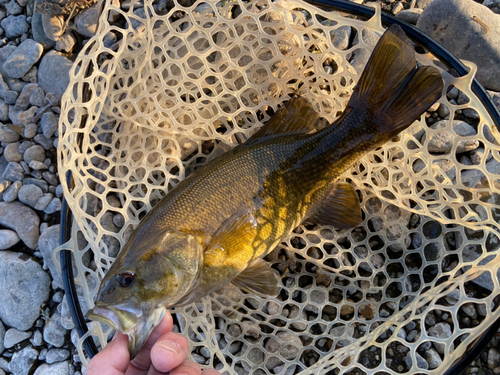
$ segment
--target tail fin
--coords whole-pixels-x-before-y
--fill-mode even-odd
[[[439,72],[436,68],[429,66],[416,67],[415,53],[408,38],[399,26],[393,24],[383,35],[376,46],[358,83],[354,90],[348,106],[360,110],[367,111],[372,115],[372,119],[381,129],[382,133],[387,133],[391,138],[407,127],[412,123],[437,100],[441,97],[443,86],[443,81]]]

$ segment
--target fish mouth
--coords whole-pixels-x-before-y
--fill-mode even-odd
[[[88,319],[98,321],[107,325],[113,329],[128,335],[128,347],[131,360],[136,356],[147,340],[152,331],[160,322],[165,312],[164,306],[154,309],[147,314],[143,315],[142,313],[137,314],[122,308],[105,306],[105,304],[98,302],[86,315]]]
[[[98,302],[93,309],[89,310],[87,314],[87,319],[98,321],[107,325],[113,329],[121,332],[127,334],[136,327],[139,321],[136,313],[127,310],[122,308],[105,306],[103,303]]]

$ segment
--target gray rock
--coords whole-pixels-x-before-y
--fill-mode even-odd
[[[23,184],[26,185],[31,185],[29,184],[35,185],[41,188],[44,193],[47,193],[48,191],[48,183],[45,181],[39,179],[33,178],[26,178],[23,180]]]
[[[41,44],[46,50],[52,48],[55,44],[55,42],[49,38],[45,33],[43,26],[42,13],[37,12],[35,6],[35,12],[32,18],[32,29],[33,39]],[[35,0],[35,5],[43,1],[44,0]]]
[[[487,91],[491,98],[492,98],[493,102],[500,111],[500,92]]]
[[[53,195],[50,193],[46,193],[39,199],[34,208],[39,211],[44,211],[53,199]]]
[[[38,263],[25,254],[6,251],[0,252],[0,319],[6,324],[22,331],[30,329],[40,315],[40,307],[48,300],[50,291],[50,277],[43,270]]]
[[[271,353],[275,353],[279,351],[280,355],[285,359],[294,359],[297,355],[303,346],[302,342],[298,336],[294,334],[287,332],[278,332],[276,336],[280,340],[284,342],[282,345],[279,341],[273,337],[268,340],[265,345],[266,350]]]
[[[67,300],[65,297],[61,303],[61,323],[64,328],[68,330],[75,328],[74,322],[72,317],[71,312],[68,306]]]
[[[452,334],[451,328],[449,324],[445,322],[440,322],[433,326],[428,329],[428,332],[429,336],[433,337],[442,338],[447,338],[451,336]],[[445,346],[445,344],[441,343],[434,343],[436,350],[439,354],[444,354]]]
[[[401,2],[397,2],[394,6],[393,5],[392,12],[395,16],[396,15],[404,9],[404,7],[402,3]]]
[[[52,364],[43,364],[39,367],[37,369],[34,374],[35,375],[70,375],[69,363],[70,362],[66,361],[64,362],[60,362]]]
[[[45,105],[45,94],[43,90],[39,87],[37,87],[30,96],[29,100],[30,104],[36,106],[41,107]]]
[[[42,346],[43,344],[43,336],[40,330],[36,330],[34,333],[32,340],[31,340],[33,345],[36,346]]]
[[[44,136],[48,138],[52,137],[57,130],[58,128],[59,116],[55,115],[54,113],[50,111],[51,112],[44,113],[41,118],[40,124],[42,128]]]
[[[12,202],[16,200],[18,196],[18,193],[22,185],[23,185],[21,181],[16,181],[10,185],[3,194],[3,201],[8,203]]]
[[[427,350],[426,350],[424,354],[424,357],[428,363],[429,367],[429,369],[434,369],[438,367],[442,364],[442,360],[438,353],[437,353],[435,349],[431,348]]]
[[[66,349],[59,349],[53,348],[48,351],[46,356],[46,360],[45,360],[48,364],[52,364],[58,362],[64,361],[70,357],[70,351]]]
[[[500,35],[500,17],[484,6],[473,1],[467,0],[434,0],[424,11],[418,21],[417,27],[438,42],[458,58],[474,62],[478,67],[476,77],[483,86],[493,90],[500,91],[500,39],[496,36]]]
[[[484,173],[477,169],[472,169],[470,170],[466,170],[462,172],[461,177],[462,183],[466,186],[471,188],[475,188],[487,185],[488,181],[487,177]],[[495,174],[500,174],[500,163],[493,158],[486,163],[486,168],[488,172]]]
[[[56,188],[56,196],[60,198],[63,196],[64,190],[61,184],[58,184]],[[116,224],[115,221],[114,223]]]
[[[430,153],[445,153],[450,152],[455,141],[457,135],[465,137],[471,136],[477,134],[475,129],[467,123],[457,120],[453,120],[453,130],[456,134],[449,131],[443,131],[436,133],[431,133],[429,138],[428,149]],[[479,147],[479,141],[476,139],[459,141],[456,153],[461,153],[473,150]],[[432,125],[431,128],[437,130],[442,129],[448,126],[449,120],[442,120]],[[428,134],[423,135],[421,142],[424,143]]]
[[[62,206],[61,200],[58,198],[56,197],[55,196],[44,210],[44,212],[48,214],[52,214],[61,210]]]
[[[413,353],[415,354],[417,361],[417,367],[421,369],[425,369],[425,370],[429,368],[429,365],[427,361],[418,353],[417,352],[409,352],[407,356],[406,357],[406,363],[408,367],[411,367],[413,361],[411,357]]]
[[[64,15],[53,15],[46,13],[42,13],[42,22],[43,30],[48,38],[54,41],[58,41],[62,36],[64,32]]]
[[[75,22],[76,30],[78,33],[87,37],[91,37],[94,36],[97,28],[97,24],[99,16],[99,10],[97,4],[96,4],[90,8],[85,10],[75,17]]]
[[[34,160],[42,162],[45,160],[45,150],[42,146],[38,145],[34,145],[29,148],[24,152],[23,157],[24,161],[29,164],[32,160]]]
[[[496,348],[490,348],[488,352],[487,363],[487,365],[489,369],[493,369],[497,367],[500,363],[500,354]]]
[[[333,38],[333,45],[334,47],[342,50],[346,50],[348,47],[352,29],[350,26],[342,26],[330,32],[330,37]]]
[[[4,346],[4,342],[5,328],[2,322],[0,320],[0,354],[2,354],[5,348]]]
[[[76,44],[76,40],[72,33],[64,33],[57,42],[55,48],[56,50],[61,51],[71,52]],[[104,44],[106,47],[106,36],[104,39]]]
[[[38,88],[38,84],[34,83],[30,83],[32,84],[27,84],[23,89],[17,99],[15,104],[16,108],[20,109],[25,110],[29,107],[30,101],[30,97],[34,91]]]
[[[30,39],[27,39],[19,45],[16,49],[3,64],[3,68],[6,74],[13,78],[20,78],[24,76],[38,60],[41,56],[43,49],[42,45]]]
[[[42,146],[45,150],[49,150],[54,147],[54,141],[51,139],[46,137],[42,134],[39,134],[33,138],[36,143]]]
[[[0,182],[0,193],[3,193],[11,184],[11,182],[10,181],[2,180],[4,181]]]
[[[12,15],[17,15],[22,13],[22,9],[20,5],[14,0],[12,0],[9,2],[4,4],[7,14]]]
[[[54,286],[63,289],[62,275],[60,270],[54,262],[52,256],[54,251],[59,245],[60,225],[55,225],[46,229],[41,235],[38,242],[40,251],[43,257],[44,263],[48,268],[54,282]]]
[[[69,85],[69,71],[72,66],[72,62],[68,59],[59,53],[54,51],[50,51],[41,60],[38,71],[38,85],[47,93],[54,93],[59,99]]]
[[[0,369],[1,369],[8,372],[9,370],[9,366],[8,368],[9,363],[8,362],[5,358],[1,357],[0,358]]]
[[[42,162],[33,160],[27,165],[29,165],[29,169],[30,168],[34,171],[38,171],[42,170],[47,169],[47,165]]]
[[[26,125],[24,131],[24,135],[26,139],[31,139],[35,137],[37,135],[38,131],[38,125],[33,123]]]
[[[43,332],[43,337],[45,342],[56,347],[60,347],[64,345],[66,333],[67,333],[66,329],[62,326],[61,322],[60,313],[55,313],[52,317],[48,319],[44,327]]]
[[[475,150],[471,151],[470,155],[470,159],[473,165],[478,165],[481,163],[485,156],[485,149],[482,147],[480,147]],[[492,160],[491,159],[493,154],[489,153],[486,159],[486,161]]]
[[[25,185],[20,188],[20,189],[18,193],[18,199],[23,203],[33,208],[35,208],[35,206],[38,201],[43,195],[42,189],[35,185]]]
[[[12,44],[7,44],[7,45],[1,48],[0,49],[0,60],[1,60],[5,61],[15,50],[17,48],[16,45]]]
[[[13,202],[9,203],[5,202],[0,202],[0,224],[12,229],[15,230],[21,239],[29,248],[34,249],[37,247],[39,235],[39,230],[40,220],[37,214],[30,208],[20,202]],[[23,329],[15,326],[13,326],[21,330]]]
[[[117,36],[112,32],[107,32],[104,37],[103,39],[103,43],[106,48],[109,48],[114,45],[117,41]]]
[[[4,229],[0,229],[0,250],[5,250],[10,248],[19,242],[20,239],[16,232],[11,230]]]
[[[19,93],[13,90],[7,90],[5,94],[4,99],[7,104],[11,104],[11,105],[15,104],[19,95]]]
[[[363,71],[366,64],[371,55],[371,52],[365,48],[361,48],[357,49],[355,46],[351,56],[349,62],[356,72],[360,73]],[[362,33],[363,40],[367,46],[373,49],[377,43],[380,37],[374,32],[369,30],[364,29]],[[357,33],[353,41],[354,45],[359,44],[359,33]]]
[[[59,180],[56,174],[49,172],[43,172],[43,177],[50,185],[57,186],[59,182]]]
[[[11,371],[13,375],[27,375],[30,373],[33,366],[38,357],[38,351],[31,346],[27,346],[27,347],[18,352],[14,353],[14,354],[9,364],[9,371]]]
[[[34,145],[35,145],[35,143],[30,141],[22,141],[19,147],[19,152],[23,153],[29,148]]]
[[[14,143],[10,143],[5,147],[4,152],[4,156],[8,163],[9,162],[19,162],[24,159],[23,158],[22,153],[19,152],[19,149],[20,143],[18,142]]]
[[[417,0],[417,7],[423,10],[434,0]]]
[[[10,89],[7,83],[4,81],[3,76],[0,75],[0,96],[1,98],[5,98],[5,96],[6,92],[10,90]]]
[[[18,120],[20,124],[25,126],[33,122],[34,117],[36,116],[36,112],[38,108],[34,106],[27,110],[22,112],[18,115]]]
[[[29,331],[21,331],[14,328],[10,328],[6,333],[4,339],[4,344],[5,348],[11,348],[17,344],[31,337],[32,333]]]
[[[24,170],[20,164],[16,162],[9,162],[3,174],[2,178],[5,180],[13,182],[23,180],[24,176]]]
[[[413,9],[401,10],[396,16],[399,20],[415,25],[420,17],[424,9],[414,8]]]
[[[438,112],[439,117],[444,118],[446,118],[450,113],[450,112],[447,105],[441,104],[440,105],[437,112]]]
[[[9,118],[8,113],[9,108],[7,103],[4,100],[0,99],[0,121],[8,121]]]
[[[0,126],[0,142],[5,143],[10,143],[18,141],[20,137],[20,135],[16,132],[3,126]]]
[[[19,16],[10,15],[2,20],[0,23],[6,34],[7,38],[12,39],[21,35],[28,32],[29,26],[26,20],[26,15],[17,15]]]
[[[124,226],[125,220],[122,214],[118,213],[119,214],[114,215],[113,219],[113,223],[117,226],[115,227],[122,228]]]

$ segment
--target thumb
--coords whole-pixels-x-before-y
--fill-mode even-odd
[[[129,365],[130,357],[128,349],[128,336],[121,333],[117,332],[111,342],[107,344],[105,348],[90,360],[88,364],[86,374],[89,375],[124,375]]]

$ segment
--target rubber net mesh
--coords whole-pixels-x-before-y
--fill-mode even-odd
[[[228,374],[276,374],[361,373],[440,373],[461,356],[477,336],[499,316],[499,279],[500,151],[498,131],[469,87],[474,68],[468,76],[456,80],[443,71],[447,89],[459,90],[458,99],[450,101],[444,93],[439,102],[449,117],[430,128],[429,113],[392,141],[362,159],[343,177],[359,190],[364,217],[363,223],[354,229],[339,231],[327,226],[300,226],[266,259],[281,276],[278,298],[262,298],[244,293],[231,285],[193,305],[172,310],[180,331],[189,339],[193,359]],[[63,183],[65,196],[74,215],[72,239],[60,248],[71,250],[75,260],[76,282],[84,314],[93,303],[100,281],[140,220],[167,192],[193,170],[245,140],[268,120],[281,104],[297,92],[308,98],[326,121],[333,121],[341,112],[377,40],[383,32],[378,14],[367,22],[345,14],[322,11],[299,1],[199,1],[195,3],[132,1],[127,10],[106,3],[96,35],[86,45],[71,70],[71,84],[63,98],[59,147],[59,173],[73,172],[74,187]],[[98,344],[104,346],[112,333],[107,326],[89,323],[90,333]],[[467,132],[460,123],[467,110],[473,119]],[[419,54],[421,62],[439,65],[430,54]],[[465,151],[475,156],[474,164],[462,159]],[[84,87],[90,89],[91,99],[84,100]],[[86,360],[79,340],[80,357]]]

